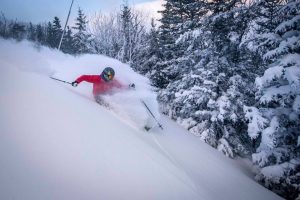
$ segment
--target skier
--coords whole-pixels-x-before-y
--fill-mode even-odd
[[[107,103],[105,103],[101,97],[101,94],[105,94],[109,92],[113,89],[116,88],[121,88],[119,89],[125,88],[125,86],[121,84],[118,80],[114,79],[115,71],[110,67],[106,67],[100,75],[83,75],[78,78],[73,82],[71,83],[73,87],[77,87],[82,81],[87,81],[85,82],[93,83],[93,94],[96,102],[102,105],[107,105]],[[128,87],[134,89],[136,84],[132,83],[128,85],[130,86]]]

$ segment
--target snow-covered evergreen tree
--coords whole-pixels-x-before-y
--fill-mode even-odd
[[[62,34],[62,31],[60,21],[58,17],[54,17],[54,19],[52,23],[50,22],[48,22],[47,29],[47,37],[46,42],[47,40],[47,45],[53,48],[57,48],[59,44],[60,39]]]
[[[181,32],[171,50],[173,56],[168,59],[161,60],[153,67],[151,79],[154,85],[161,88],[158,95],[163,112],[179,123],[206,142],[231,157],[238,155],[246,156],[253,154],[253,161],[261,167],[256,179],[278,193],[289,198],[296,198],[297,191],[299,194],[299,185],[296,181],[299,177],[299,122],[299,60],[299,21],[298,2],[290,1],[286,4],[281,1],[262,1],[256,2],[249,7],[245,6],[233,7],[229,5],[236,5],[239,1],[233,1],[224,8],[220,7],[213,13],[198,21],[199,28],[193,30]],[[173,4],[170,0],[169,5],[171,14]],[[172,33],[170,27],[165,28]],[[254,94],[257,86],[258,92]]]
[[[78,17],[77,15],[75,26],[72,28],[76,31],[74,34],[74,47],[76,51],[77,54],[88,53],[90,50],[90,42],[91,44],[90,37],[91,37],[89,33],[87,31],[87,26],[88,22],[85,15],[81,9],[79,7],[78,10]]]
[[[189,10],[190,7],[196,8],[200,8],[200,4],[195,1],[178,1],[168,0],[164,5],[164,10],[159,12],[162,14],[162,18],[160,20],[161,24],[158,30],[158,38],[159,50],[161,53],[160,59],[158,61],[152,68],[150,75],[153,85],[159,88],[165,88],[170,82],[174,81],[179,78],[182,74],[174,68],[179,68],[178,63],[184,67],[185,63],[181,59],[187,46],[183,43],[179,44],[176,42],[179,38],[181,34],[188,30],[195,28],[197,23],[196,23],[200,18],[200,14],[202,10],[197,12],[196,10]],[[182,59],[186,61],[186,59]]]
[[[25,38],[26,32],[25,25],[16,21],[12,23],[11,22],[9,31],[11,36],[11,37],[19,41]]]
[[[137,65],[137,63],[139,63],[143,56],[143,49],[145,49],[146,43],[146,31],[145,26],[143,21],[144,17],[142,13],[137,11],[132,8],[127,7],[129,6],[124,5],[124,7],[121,11],[121,21],[122,39],[123,37],[122,45],[117,58],[124,62],[126,62],[132,65]]]
[[[241,0],[211,0],[213,1],[208,1],[207,5],[206,5],[209,10],[213,13],[218,14],[218,13],[227,12],[231,10],[233,8],[238,4],[241,3]]]
[[[53,23],[52,29],[53,41],[52,40],[53,47],[58,47],[60,39],[62,35],[63,30],[62,29],[60,22],[60,19],[57,17],[55,17]]]
[[[164,90],[160,91],[159,96],[160,101],[164,104],[164,112],[169,114],[173,118],[190,130],[190,131],[229,156],[234,157],[236,154],[245,155],[252,151],[252,144],[250,144],[250,137],[247,136],[247,126],[244,115],[243,108],[244,105],[254,100],[253,84],[255,76],[251,70],[254,71],[252,66],[248,65],[244,66],[249,57],[242,55],[243,51],[240,49],[239,44],[250,19],[248,15],[249,11],[246,7],[240,7],[229,12],[210,16],[202,19],[200,28],[187,32],[179,37],[176,43],[178,46],[182,44],[187,45],[184,56],[180,57],[171,65],[165,68],[165,72],[175,77],[176,81],[170,82]]]
[[[174,5],[173,0],[167,0],[165,4],[164,5],[164,9],[163,11],[159,11],[163,17],[159,20],[161,23],[159,30],[159,42],[160,50],[163,54],[163,60],[171,60],[175,56],[174,54],[175,42],[178,36],[178,28],[181,23],[182,25],[182,20],[180,15],[178,15],[174,9]]]
[[[131,38],[132,37],[131,32],[132,34],[131,30],[133,27],[131,26],[132,14],[131,10],[128,5],[124,4],[122,9],[121,12],[121,27],[123,35],[123,44],[119,53],[119,59],[123,62],[131,62],[132,41]]]
[[[194,30],[196,28],[200,25],[199,21],[200,21],[202,17],[207,15],[209,11],[208,7],[206,5],[207,2],[203,0],[183,0],[183,23],[184,23],[182,27],[184,31],[183,32]]]
[[[73,34],[71,29],[68,25],[67,27],[66,34],[64,36],[63,40],[63,44],[61,48],[61,49],[64,53],[75,54],[76,52],[74,41]]]
[[[29,27],[27,27],[28,36],[27,36],[30,41],[36,41],[37,34],[36,29],[31,22],[30,24],[29,22]]]
[[[257,180],[261,181],[265,186],[290,199],[295,199],[300,191],[299,175],[300,165],[300,151],[299,147],[300,127],[300,38],[300,1],[289,1],[286,5],[281,6],[276,17],[277,26],[273,33],[273,37],[269,38],[270,47],[275,47],[270,49],[264,54],[264,58],[269,64],[268,68],[261,77],[257,78],[255,83],[258,90],[256,97],[259,102],[259,109],[262,116],[268,120],[267,126],[261,126],[261,141],[256,153],[252,154],[253,162],[261,168],[259,174],[256,176]]]
[[[36,39],[38,43],[39,44],[40,44],[44,45],[46,42],[46,31],[44,30],[45,28],[40,24],[38,24],[36,28]]]
[[[153,67],[158,61],[158,60],[161,56],[161,52],[159,51],[158,40],[158,34],[154,19],[152,19],[151,24],[151,28],[148,34],[143,38],[144,40],[144,45],[140,47],[136,58],[132,64],[131,67],[138,72],[147,76],[150,76]]]
[[[0,24],[0,35],[1,37],[6,38],[8,37],[8,21],[2,12],[1,11]]]

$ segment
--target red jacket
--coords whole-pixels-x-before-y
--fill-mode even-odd
[[[100,75],[83,75],[76,79],[77,84],[78,83],[80,83],[83,81],[90,82],[88,83],[93,83],[93,95],[96,96],[100,94],[106,93],[107,92],[114,88],[121,88],[124,86],[117,81],[118,80],[113,79],[112,81],[108,82],[104,81],[101,77]]]

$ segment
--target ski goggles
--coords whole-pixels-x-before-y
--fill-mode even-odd
[[[112,80],[114,76],[111,72],[106,72],[108,73],[104,72],[103,75],[102,74],[104,80],[107,81],[111,81]]]

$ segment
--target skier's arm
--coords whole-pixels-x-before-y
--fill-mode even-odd
[[[83,81],[89,82],[90,83],[94,83],[95,81],[95,76],[91,75],[83,75],[81,76],[74,81],[78,83],[78,84],[82,82]]]
[[[121,84],[118,80],[114,80],[114,87],[121,89],[135,89],[135,85],[136,84],[132,83],[128,85],[125,85]]]

